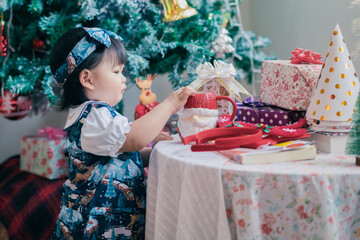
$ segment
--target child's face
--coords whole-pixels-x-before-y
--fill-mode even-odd
[[[102,62],[95,68],[91,70],[93,77],[93,85],[94,87],[91,95],[91,100],[95,100],[105,102],[111,106],[115,106],[119,102],[120,102],[123,96],[126,86],[125,84],[126,80],[122,73],[125,64],[114,64],[108,56],[105,56]]]

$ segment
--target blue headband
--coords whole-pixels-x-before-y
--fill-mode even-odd
[[[115,39],[122,40],[118,35],[110,31],[105,30],[98,28],[88,28],[84,27],[83,29],[87,32],[89,36],[98,42],[89,42],[86,38],[87,36],[83,37],[75,46],[70,52],[61,66],[57,70],[54,75],[54,80],[60,87],[63,86],[68,77],[80,64],[84,60],[92,53],[96,50],[100,43],[104,45],[108,48],[110,47],[111,43],[110,37]]]

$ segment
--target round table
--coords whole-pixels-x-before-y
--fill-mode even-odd
[[[355,166],[355,157],[347,155],[340,155],[318,154],[314,160],[268,164],[242,165],[215,152],[191,152],[189,145],[183,145],[177,135],[174,140],[159,142],[154,148],[150,159],[147,195],[146,230],[146,239],[166,240],[177,239],[287,239],[353,239],[360,238],[360,167]]]

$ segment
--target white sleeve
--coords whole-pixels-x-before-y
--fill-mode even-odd
[[[125,133],[126,134],[130,132],[130,126],[127,118],[119,114],[117,116],[113,117],[110,112],[106,107],[99,108],[92,108],[88,116],[81,120],[83,124],[81,132],[81,146],[83,150],[96,155],[116,157],[117,155],[121,153],[119,150],[123,145],[126,139]]]

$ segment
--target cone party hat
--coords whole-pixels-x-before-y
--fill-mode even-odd
[[[345,41],[338,25],[336,25],[331,37],[331,39],[323,66],[319,78],[317,86],[312,97],[306,113],[306,119],[312,130],[332,132],[347,132],[350,130],[353,112],[355,104],[358,94],[360,85],[359,80],[347,48]]]

